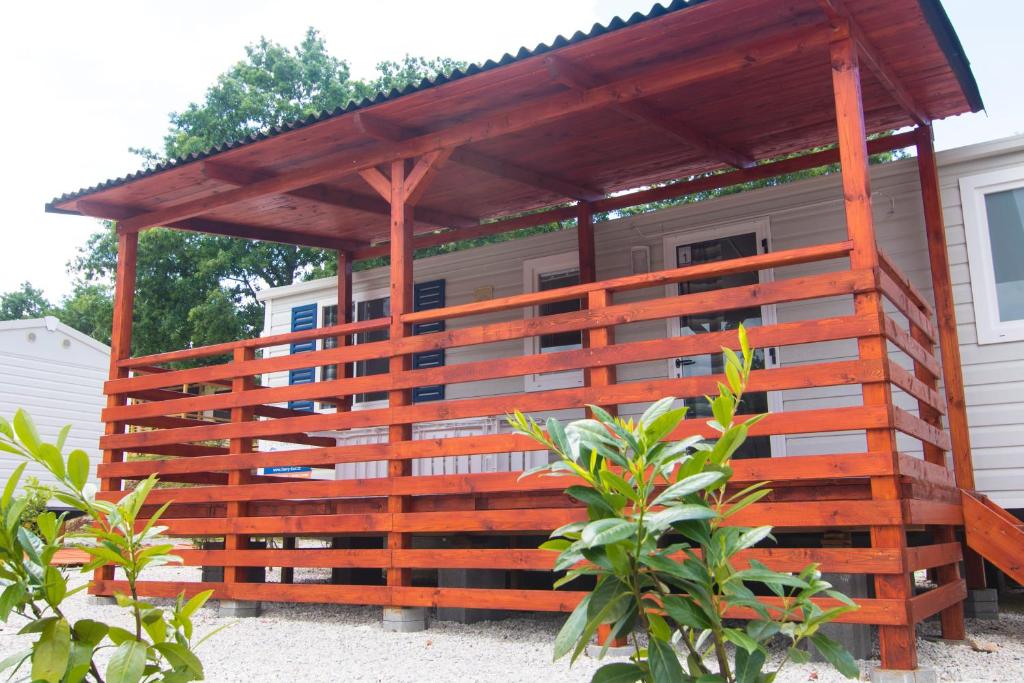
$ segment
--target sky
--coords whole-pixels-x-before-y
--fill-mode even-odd
[[[405,55],[446,56],[474,63],[589,28],[593,23],[650,9],[653,0],[518,0],[514,2],[482,2],[478,0],[305,1],[284,4],[271,0],[179,0],[175,3],[107,0],[97,3],[51,0],[47,2],[13,3],[6,7],[0,33],[0,63],[6,64],[0,117],[5,161],[0,167],[0,198],[3,214],[0,230],[0,294],[30,281],[54,301],[72,291],[66,265],[98,225],[93,219],[45,214],[44,204],[56,196],[137,170],[141,164],[128,147],[161,148],[170,113],[201,99],[216,77],[245,55],[243,47],[263,36],[288,46],[298,43],[309,25],[320,29],[332,54],[349,61],[354,77],[372,77],[376,62]],[[978,78],[988,111],[936,123],[936,144],[941,150],[1024,132],[1024,99],[1019,62],[1014,64],[1024,23],[1024,3],[1014,0],[943,0]]]

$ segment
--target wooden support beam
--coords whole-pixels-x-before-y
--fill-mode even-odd
[[[454,148],[450,155],[451,162],[528,186],[546,190],[580,201],[593,201],[605,196],[603,191],[523,167],[507,161],[487,156],[462,148]],[[394,143],[430,134],[423,130],[399,126],[371,114],[358,112],[353,115],[356,126],[363,134],[378,140]]]
[[[131,357],[132,322],[137,273],[138,234],[118,233],[117,261],[114,288],[109,374],[111,380],[128,378],[131,371],[120,366],[118,362]],[[124,451],[120,449],[102,449],[102,464],[120,463],[124,461]],[[103,434],[107,436],[126,433],[126,423],[116,421],[105,421]],[[123,481],[118,478],[101,478],[100,490],[106,492],[121,491]],[[108,409],[127,406],[127,394],[109,394],[106,403]],[[96,581],[114,579],[114,566],[106,566],[97,569],[93,574]],[[90,592],[97,593],[96,588],[90,588]]]
[[[818,0],[821,6],[837,30],[846,32],[856,43],[860,59],[868,66],[885,89],[893,98],[911,117],[918,126],[929,126],[932,118],[918,103],[889,64],[879,52],[859,26],[846,6],[844,0]]]
[[[347,324],[353,320],[353,285],[352,281],[353,267],[353,259],[350,253],[339,250],[337,254],[337,324]],[[352,363],[338,363],[336,373],[337,379],[342,380],[352,378]],[[351,409],[352,396],[346,395],[338,398],[335,402],[338,411],[345,411]],[[344,335],[338,335],[335,342],[337,347],[345,346],[348,338]]]
[[[251,438],[231,438],[229,442],[229,455],[242,455],[254,452],[255,440]],[[242,550],[249,547],[250,539],[247,535],[227,534],[224,540],[224,551]],[[229,584],[245,582],[247,577],[245,566],[227,565],[224,569],[224,582]],[[228,473],[228,485],[237,487],[251,482],[253,478],[250,470],[237,470]],[[238,519],[246,515],[247,504],[240,501],[231,501],[226,503],[226,516],[231,519]],[[231,420],[233,424],[242,423],[253,419],[253,409],[249,407],[231,408]],[[232,393],[240,393],[252,388],[253,379],[247,375],[232,379]],[[244,363],[255,359],[255,349],[239,348],[233,354],[233,363]]]
[[[408,206],[416,206],[422,197],[430,183],[452,154],[454,148],[446,148],[429,152],[418,159],[406,178],[405,185],[405,201]]]
[[[837,148],[758,165],[752,168],[717,174],[607,198],[590,204],[594,212],[611,211],[682,196],[832,164],[840,161]],[[474,227],[417,235],[414,247],[420,249],[461,240],[481,237],[573,218],[577,214],[574,206],[562,206],[531,214],[481,224]],[[872,139],[867,142],[870,155],[915,145],[914,133],[909,132]],[[353,255],[356,260],[388,255],[387,245],[375,245],[358,251]]]
[[[618,104],[612,104],[609,108],[637,122],[654,128],[674,139],[705,154],[709,157],[737,168],[750,168],[756,164],[755,159],[728,146],[652,105],[639,100],[632,100]],[[549,55],[544,58],[544,63],[553,79],[574,90],[582,92],[602,85],[602,80],[582,67],[555,55]]]
[[[870,174],[857,47],[851,37],[845,36],[833,41],[830,46],[831,63],[847,230],[853,244],[850,259],[852,269],[878,269],[879,261],[871,202]],[[916,635],[906,606],[913,595],[909,572],[905,566],[899,575],[875,575],[875,591],[879,598],[895,600],[904,607],[899,626],[879,626],[879,634],[882,668],[912,670],[917,668]],[[904,558],[907,542],[903,514],[895,513],[887,526],[872,526],[870,530],[872,547],[894,549]],[[894,472],[898,472],[898,454],[895,434],[891,421],[889,426],[865,430],[868,451],[887,453]],[[902,500],[902,490],[898,476],[877,476],[870,479],[871,493],[874,505],[890,504]],[[862,384],[863,406],[883,409],[892,415],[893,403],[890,385],[884,382]],[[858,338],[859,357],[864,361],[884,362],[888,357],[886,339],[880,336]],[[884,313],[880,293],[876,290],[854,294],[856,314],[875,316],[880,322]]]
[[[376,215],[390,216],[390,209],[388,203],[382,199],[344,190],[324,184],[319,184],[300,188],[284,193],[286,195],[331,206],[355,210]],[[275,174],[227,165],[221,162],[207,161],[202,163],[202,172],[209,178],[237,186],[243,186],[273,178]],[[453,214],[428,207],[420,207],[416,213],[420,222],[441,227],[466,227],[479,224],[478,220],[472,217]]]
[[[364,241],[342,239],[326,235],[289,231],[273,228],[240,224],[199,218],[191,218],[169,224],[161,227],[194,232],[302,246],[329,249],[359,250],[368,248],[370,244]],[[118,206],[92,200],[79,200],[75,206],[82,215],[98,218],[119,221],[118,232],[132,232],[138,235],[138,231],[126,231],[120,223],[125,218],[138,213],[138,209],[124,206]]]

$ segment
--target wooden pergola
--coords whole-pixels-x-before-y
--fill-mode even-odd
[[[524,440],[509,434],[413,441],[412,424],[448,418],[635,402],[714,391],[715,376],[629,384],[616,382],[616,364],[713,352],[736,342],[725,333],[616,344],[615,326],[700,311],[840,296],[853,300],[853,315],[770,325],[752,331],[752,343],[768,347],[855,338],[856,360],[755,371],[755,390],[860,384],[862,406],[773,414],[757,425],[758,435],[860,430],[866,437],[866,452],[737,461],[735,481],[776,481],[777,495],[735,517],[738,524],[772,524],[781,529],[868,529],[870,548],[755,549],[749,556],[786,570],[817,560],[828,571],[871,574],[875,591],[847,621],[879,625],[884,668],[916,668],[915,624],[938,612],[946,638],[964,638],[960,491],[974,488],[951,285],[931,128],[933,120],[981,109],[981,101],[958,41],[937,0],[706,0],[680,3],[436,80],[60,198],[48,210],[117,220],[119,251],[101,495],[117,497],[124,481],[157,473],[165,480],[198,483],[200,487],[154,491],[153,504],[174,500],[167,516],[171,535],[224,537],[224,549],[187,551],[186,563],[225,566],[223,583],[143,584],[141,591],[158,596],[212,587],[219,598],[571,611],[582,593],[531,589],[462,589],[413,586],[412,570],[445,567],[547,570],[553,559],[541,550],[414,549],[414,534],[547,532],[586,513],[561,493],[564,481],[493,474],[413,477],[412,459],[523,450]],[[138,235],[155,226],[337,250],[339,325],[134,359],[129,355]],[[596,282],[593,214],[834,163],[841,165],[848,237],[841,242]],[[581,285],[415,313],[411,306],[415,249],[574,217],[578,226]],[[917,147],[935,303],[922,296],[877,247],[870,200],[869,153]],[[583,388],[413,405],[412,388],[575,368],[587,371]],[[584,330],[585,349],[413,370],[411,354],[568,330]],[[818,261],[849,264],[828,273],[715,292],[616,304],[615,294],[731,272],[748,272]],[[246,566],[382,568],[386,585],[273,585],[246,582]],[[390,318],[351,323],[352,261],[390,255]],[[284,387],[260,387],[254,378],[268,372],[389,357],[391,373]],[[253,475],[254,468],[291,465],[323,467],[375,459],[388,459],[388,478],[351,481],[292,481]],[[383,535],[384,548],[355,550],[252,550],[250,536],[340,536]],[[471,316],[572,299],[583,299],[582,312],[475,325]],[[340,447],[310,432],[387,425],[386,444]],[[337,339],[337,346],[299,355],[258,358],[257,349],[325,338]],[[289,401],[328,398],[338,403],[337,413],[309,414],[280,407]],[[348,411],[352,395],[387,390],[387,409]],[[912,572],[934,569],[939,588],[915,596]],[[210,395],[186,396],[180,386],[201,381],[231,390]],[[232,362],[180,370],[173,363],[227,354]],[[924,459],[899,453],[897,432],[920,441]],[[257,439],[289,440],[302,448],[277,452],[257,451]],[[229,408],[231,420],[221,425],[182,414]],[[387,328],[388,340],[354,345],[353,334]],[[968,580],[976,587],[984,582],[977,556],[968,556]],[[895,406],[894,390],[918,401],[917,415]],[[121,584],[103,574],[92,589],[107,595]],[[907,531],[929,529],[931,542],[910,546]],[[449,321],[458,326],[415,335],[414,326]],[[172,456],[158,461],[126,461],[128,451]],[[674,436],[709,431],[695,421]],[[908,368],[893,359],[890,345],[911,359]]]

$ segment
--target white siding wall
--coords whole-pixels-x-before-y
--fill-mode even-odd
[[[972,431],[979,488],[1009,507],[1024,507],[1024,365],[1024,343],[977,346],[957,184],[958,175],[1024,162],[1023,138],[1015,142],[940,154],[943,188]],[[663,240],[666,235],[764,217],[769,218],[774,251],[846,239],[839,178],[831,176],[597,224],[597,279],[605,279],[629,274],[629,247],[646,243],[651,249],[652,269],[664,268]],[[576,250],[574,229],[415,261],[415,280],[447,279],[447,306],[471,302],[475,288],[493,286],[495,298],[520,293],[523,289],[523,260]],[[873,169],[874,212],[880,245],[927,296],[931,290],[916,163],[912,159]],[[334,278],[269,293],[266,335],[287,332],[291,307],[316,300],[333,304]],[[860,387],[835,387],[782,392],[781,401],[785,411],[845,405],[860,405]],[[852,434],[789,436],[785,445],[787,455],[864,451],[863,435]],[[852,341],[782,348],[779,362],[789,365],[853,358],[857,349]],[[823,300],[778,306],[779,322],[852,314],[849,301]],[[522,340],[448,350],[448,365],[524,353]],[[448,399],[523,392],[522,377],[448,386]],[[616,339],[623,342],[661,337],[668,333],[665,321],[626,325],[616,329]],[[669,376],[666,362],[651,362],[619,367],[620,382]],[[387,287],[386,268],[354,274],[355,292]],[[846,267],[840,262],[796,266],[776,270],[776,280]],[[518,318],[522,312],[510,311],[448,322],[451,328]],[[616,300],[625,301],[665,295],[663,289],[625,293]],[[916,404],[904,395],[896,397],[901,406],[916,413]],[[270,376],[271,385],[287,383],[285,372]],[[913,453],[919,444],[909,439],[901,441],[902,448]],[[275,355],[288,352],[286,347],[270,351]]]
[[[44,440],[55,441],[60,429],[67,424],[73,425],[65,445],[66,450],[80,448],[89,453],[94,478],[96,465],[100,457],[98,442],[103,430],[100,421],[100,412],[105,403],[101,388],[108,375],[109,350],[104,351],[59,327],[51,331],[42,322],[32,327],[21,326],[20,321],[13,328],[0,322],[0,414],[10,420],[17,408],[23,408],[31,414]],[[22,459],[13,455],[0,453],[0,481],[6,481]],[[26,469],[25,476],[34,475],[44,483],[50,480],[42,468],[33,464]]]

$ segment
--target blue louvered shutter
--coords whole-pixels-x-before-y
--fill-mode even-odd
[[[445,279],[414,284],[414,312],[443,308],[445,304]],[[412,363],[413,369],[436,367],[445,365],[445,349],[413,354]],[[444,400],[445,396],[445,385],[440,385],[415,387],[412,392],[413,402],[420,402]],[[440,320],[425,323],[413,324],[412,335],[428,334],[445,330],[445,321]]]
[[[317,327],[317,305],[313,304],[296,306],[291,309],[291,331],[295,332],[313,329]],[[316,376],[316,367],[295,369],[289,371],[289,385],[302,384],[315,382]],[[290,344],[290,354],[309,352],[316,349],[316,339]],[[295,410],[312,412],[314,408],[313,400],[302,400],[300,401],[289,401],[288,408]]]

